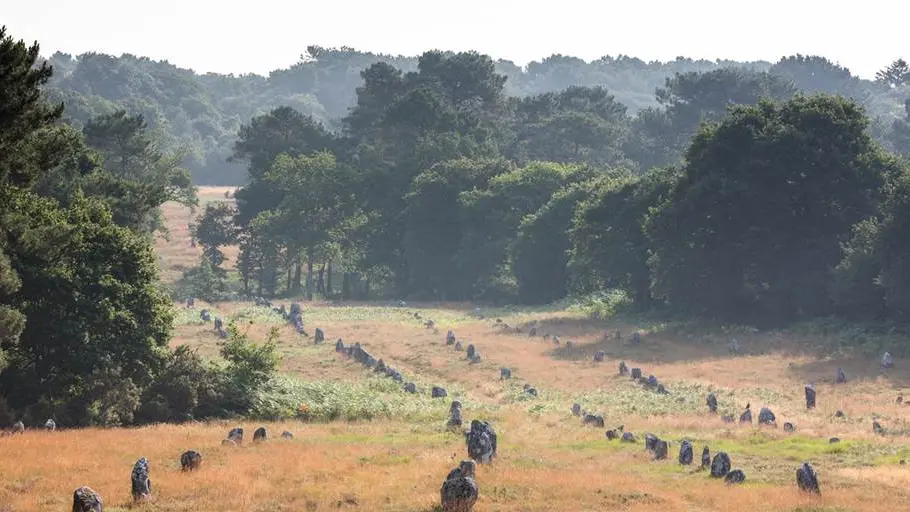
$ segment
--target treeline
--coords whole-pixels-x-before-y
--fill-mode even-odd
[[[141,116],[118,111],[90,119],[79,129],[63,122],[64,105],[47,102],[41,89],[53,75],[50,67],[38,62],[39,48],[16,41],[0,27],[0,299],[0,428],[22,419],[29,427],[53,418],[62,428],[83,425],[117,425],[245,414],[278,364],[274,339],[255,346],[233,327],[221,348],[222,361],[207,364],[191,349],[169,350],[174,318],[173,303],[159,286],[152,234],[163,229],[158,208],[169,200],[195,206],[197,194],[187,171],[179,165],[181,158],[158,144]]]
[[[247,165],[249,183],[236,192],[236,211],[224,204],[207,207],[197,232],[212,268],[221,264],[220,246],[239,241],[241,252],[238,265],[247,294],[339,293],[314,276],[314,268],[331,270],[332,264],[363,273],[375,293],[404,298],[544,303],[575,294],[621,290],[641,311],[659,307],[686,314],[760,324],[778,323],[834,314],[864,320],[902,319],[906,310],[902,221],[907,197],[905,164],[874,140],[869,118],[857,101],[839,96],[798,93],[791,82],[771,73],[729,68],[676,75],[656,92],[659,106],[643,110],[633,119],[606,89],[574,86],[559,92],[518,98],[506,95],[506,81],[489,58],[472,52],[449,55],[427,51],[411,73],[380,62],[363,71],[356,104],[336,134],[315,119],[285,106],[253,119],[239,130],[232,158]],[[907,127],[906,120],[895,121],[890,130],[895,136]]]
[[[339,49],[310,46],[296,65],[270,72],[269,76],[201,74],[169,64],[127,54],[117,57],[90,52],[76,57],[58,52],[46,59],[56,70],[47,87],[53,99],[67,103],[66,116],[78,126],[96,116],[123,110],[142,115],[170,150],[182,150],[185,164],[197,184],[242,184],[245,177],[243,167],[229,161],[238,128],[252,118],[286,105],[319,121],[332,132],[340,132],[344,126],[343,119],[357,103],[357,88],[362,84],[361,71],[380,61],[404,72],[417,71],[419,57],[379,55],[343,47]],[[838,94],[858,100],[873,120],[873,134],[883,143],[890,144],[888,133],[894,119],[905,118],[904,101],[910,94],[899,71],[874,82],[854,77],[848,70],[819,57],[797,55],[783,58],[776,63],[693,60],[681,57],[669,62],[646,62],[630,56],[607,56],[589,63],[571,56],[553,55],[522,68],[507,60],[493,62],[496,73],[507,78],[503,91],[509,97],[526,97],[562,91],[572,86],[604,87],[631,117],[650,107],[660,107],[661,99],[653,93],[676,74],[703,73],[724,68],[738,68],[775,74],[802,92]],[[644,113],[639,122],[657,122]]]

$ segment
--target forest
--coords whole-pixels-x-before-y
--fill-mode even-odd
[[[3,411],[27,411],[31,418],[64,413],[72,424],[125,424],[242,413],[276,364],[269,344],[253,347],[235,329],[221,353],[226,365],[211,368],[192,352],[167,348],[174,316],[173,301],[196,297],[214,302],[238,296],[459,301],[538,304],[584,296],[643,314],[668,314],[765,326],[829,317],[890,327],[904,325],[910,313],[910,236],[910,175],[903,156],[910,155],[910,68],[902,59],[884,67],[872,83],[821,57],[794,55],[774,64],[691,61],[649,63],[623,56],[590,62],[556,55],[523,69],[474,52],[427,51],[415,59],[311,47],[301,63],[266,77],[202,75],[136,56],[40,56],[40,47],[16,40],[4,30],[0,34],[0,392]],[[151,240],[163,232],[159,208],[168,201],[197,206],[196,186],[204,183],[239,184],[233,202],[207,203],[192,230],[205,255],[175,290],[160,285]],[[223,247],[240,245],[235,274],[227,270]]]

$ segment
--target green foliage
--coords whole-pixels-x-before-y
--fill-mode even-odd
[[[203,248],[203,255],[212,267],[219,267],[224,261],[224,255],[220,248],[235,242],[237,238],[236,228],[232,221],[236,211],[231,205],[225,202],[207,203],[202,215],[195,224],[191,226],[191,234]]]
[[[569,235],[573,215],[579,202],[589,195],[600,180],[594,179],[585,182],[572,184],[554,193],[550,200],[536,212],[525,217],[519,226],[516,240],[512,250],[513,270],[517,281],[518,297],[523,303],[536,304],[550,303],[565,297],[568,293],[569,275],[569,252],[572,247]]]
[[[241,333],[235,323],[230,323],[227,328],[228,336],[227,340],[221,343],[220,350],[221,357],[228,363],[225,369],[226,383],[225,398],[231,409],[239,411],[248,411],[265,384],[271,379],[278,367],[280,360],[276,344],[278,333],[277,327],[272,327],[265,342],[257,345],[252,344],[245,333]]]
[[[885,177],[893,173],[896,164],[885,156],[867,133],[868,121],[854,101],[825,96],[799,97],[778,106],[767,101],[753,107],[736,107],[721,124],[704,127],[688,149],[683,175],[648,221],[647,232],[654,251],[651,259],[655,288],[678,309],[706,315],[779,321],[829,312],[828,285],[831,270],[841,259],[841,246],[855,223],[876,213]]]
[[[207,258],[203,256],[198,266],[185,271],[180,281],[175,284],[173,296],[177,299],[184,300],[191,297],[201,299],[207,302],[214,303],[226,300],[229,296],[229,286],[227,281],[226,272],[222,269],[213,266]]]

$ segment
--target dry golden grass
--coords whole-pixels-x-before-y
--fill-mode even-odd
[[[722,340],[692,340],[660,330],[643,336],[641,345],[628,345],[629,333],[641,326],[615,321],[593,321],[572,313],[546,310],[488,311],[485,321],[470,317],[470,304],[425,304],[396,309],[379,304],[303,304],[306,329],[324,328],[328,342],[319,346],[250,304],[231,303],[199,305],[228,320],[236,319],[253,339],[261,339],[273,325],[279,325],[282,371],[308,381],[353,381],[369,375],[358,364],[334,353],[333,341],[357,342],[422,386],[440,384],[465,403],[465,419],[490,419],[499,435],[499,455],[494,464],[477,468],[481,496],[476,511],[811,511],[903,511],[910,500],[910,469],[898,461],[910,457],[908,406],[897,404],[894,397],[909,386],[908,361],[896,361],[896,369],[882,374],[875,361],[852,358],[820,358],[802,349],[819,341],[773,332],[738,336],[746,355],[730,357]],[[226,448],[219,443],[235,422],[123,429],[34,432],[0,439],[0,511],[68,510],[74,488],[87,484],[103,494],[107,512],[129,509],[156,511],[229,511],[372,510],[429,512],[438,504],[441,479],[467,455],[462,435],[444,430],[443,417],[412,423],[396,418],[356,423],[266,423],[273,439],[266,444]],[[671,442],[670,460],[653,462],[641,446],[606,441],[603,429],[587,428],[568,411],[575,401],[605,416],[608,427],[621,425],[640,436],[650,431]],[[698,461],[703,445],[730,453],[734,466],[747,472],[747,484],[731,488],[695,468],[678,465],[676,455],[681,439],[692,439]],[[172,241],[157,240],[166,278],[174,279],[199,260],[185,230],[191,213],[173,205],[165,205]],[[751,426],[727,425],[706,411],[704,396],[710,389],[718,393],[723,411],[738,414],[749,401],[756,417],[761,406],[772,407],[779,423],[795,422],[797,434]],[[172,345],[188,344],[215,358],[219,341],[210,326],[193,323],[195,312],[182,312]],[[129,471],[140,455],[150,458],[154,500],[134,508],[129,497]],[[672,394],[660,397],[615,374],[619,360],[660,378]],[[823,497],[800,496],[795,487],[795,469],[807,460],[819,471]],[[445,345],[445,332],[451,328],[465,345],[474,343],[484,360],[470,365],[463,354]],[[190,448],[203,453],[203,469],[190,475],[179,472],[179,455]],[[816,383],[819,408],[806,412],[802,392],[805,382]],[[532,319],[540,331],[560,335],[560,346],[525,334]],[[224,189],[202,188],[202,200],[223,200]],[[845,367],[850,380],[845,386],[832,384],[836,367]],[[890,432],[884,437],[872,434],[872,418],[878,418]],[[535,385],[541,396],[531,400],[520,391],[523,383]],[[409,311],[437,321],[436,330],[426,329]],[[512,327],[523,326],[523,334],[495,326],[497,316]],[[512,368],[513,380],[499,381],[499,367]],[[604,364],[590,360],[598,349],[608,354]],[[260,423],[243,421],[248,438]],[[284,429],[296,435],[292,442],[277,438]],[[844,440],[834,446],[826,440],[834,435]],[[610,335],[618,329],[625,334],[621,341]],[[846,412],[844,420],[833,417],[837,409]]]

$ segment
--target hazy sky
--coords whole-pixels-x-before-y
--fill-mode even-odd
[[[94,51],[117,55],[128,53],[160,59],[201,72],[266,73],[295,63],[308,45],[347,46],[380,53],[415,55],[429,49],[474,50],[521,64],[557,53],[593,60],[603,55],[625,54],[648,60],[670,60],[680,55],[695,58],[775,61],[782,56],[797,53],[823,55],[866,78],[898,57],[910,58],[907,24],[910,4],[901,0],[866,0],[861,2],[806,0],[770,0],[749,2],[725,0],[629,0],[624,2],[567,0],[544,2],[501,0],[336,0],[313,2],[302,1],[170,0],[38,0],[34,2],[1,1],[0,20],[15,39],[38,40],[45,56],[58,50],[75,54]]]

